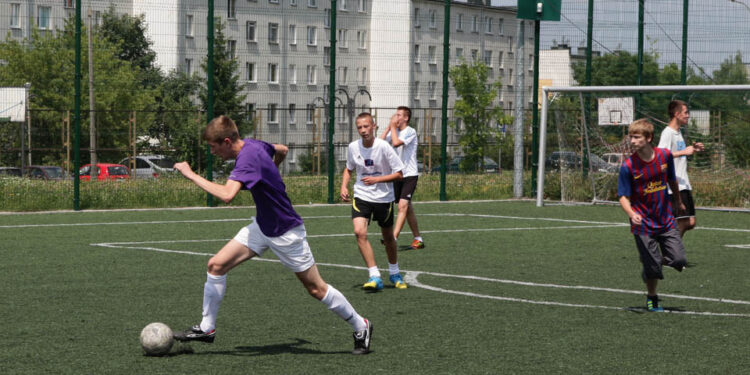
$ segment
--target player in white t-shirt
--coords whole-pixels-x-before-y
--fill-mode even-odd
[[[417,164],[417,155],[418,143],[416,130],[408,125],[411,117],[411,109],[405,106],[400,106],[392,117],[388,128],[380,134],[380,138],[385,140],[393,146],[405,166],[403,172],[403,180],[393,181],[395,196],[395,201],[398,206],[398,213],[394,229],[394,235],[396,241],[406,221],[408,223],[414,238],[410,246],[413,250],[425,248],[423,239],[420,234],[416,217],[411,201],[416,188],[419,175]]]
[[[343,201],[352,203],[352,219],[358,246],[369,272],[369,280],[363,285],[363,289],[375,291],[383,288],[383,283],[376,263],[371,245],[367,238],[367,230],[370,220],[374,218],[381,228],[389,264],[390,280],[398,290],[407,288],[400,273],[398,262],[398,255],[395,238],[393,236],[393,206],[394,194],[391,182],[402,178],[403,163],[390,145],[381,139],[375,137],[375,124],[371,114],[364,112],[356,117],[356,126],[361,139],[348,144],[347,161],[343,174],[340,196]],[[356,178],[353,189],[355,196],[351,199],[348,188],[353,171],[356,171]]]
[[[682,237],[686,231],[694,228],[696,224],[695,209],[692,193],[692,189],[687,172],[687,157],[697,152],[701,152],[705,149],[703,143],[697,142],[691,146],[687,146],[685,141],[681,132],[681,127],[687,125],[689,120],[690,115],[688,107],[685,102],[678,100],[674,100],[669,103],[668,110],[670,117],[670,121],[667,127],[662,131],[657,148],[666,148],[672,152],[675,164],[675,169],[680,192],[679,193],[686,207],[686,211],[680,211],[673,205],[673,214],[677,221],[677,227]],[[669,189],[669,194],[675,193]]]

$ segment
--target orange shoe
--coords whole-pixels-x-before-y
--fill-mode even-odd
[[[425,246],[424,242],[414,239],[410,247],[415,250],[425,248]]]

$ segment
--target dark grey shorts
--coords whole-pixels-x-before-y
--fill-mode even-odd
[[[683,269],[687,263],[683,243],[680,235],[678,229],[671,229],[668,231],[660,234],[642,235],[634,235],[636,244],[640,255],[640,259],[643,265],[643,279],[663,279],[662,266],[665,265],[672,267],[679,271]]]
[[[672,208],[673,216],[677,219],[683,219],[691,217],[695,217],[695,208],[691,190],[682,190],[679,192],[682,201],[686,208],[686,211],[680,211],[678,207],[674,204],[672,199],[672,195],[669,196],[669,198],[672,203]]]

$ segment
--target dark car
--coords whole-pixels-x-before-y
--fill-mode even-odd
[[[582,160],[580,156],[575,152],[571,151],[555,151],[548,156],[545,161],[545,169],[580,169],[582,164]]]
[[[497,173],[499,170],[499,165],[495,161],[488,157],[483,158],[484,165],[483,169],[479,163],[473,170],[463,171],[461,169],[461,164],[465,157],[463,156],[454,157],[448,165],[446,172],[449,173],[453,173],[482,171],[485,173]],[[432,172],[439,173],[441,166],[439,165],[432,168]]]
[[[0,178],[3,177],[21,177],[22,175],[21,170],[20,168],[12,167],[0,167]]]
[[[65,174],[62,168],[57,166],[45,166],[33,165],[25,167],[24,172],[25,176],[33,179],[52,180],[61,180],[65,178]]]

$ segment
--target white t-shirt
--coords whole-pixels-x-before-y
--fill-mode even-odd
[[[676,131],[668,126],[661,133],[660,139],[657,147],[670,150],[672,153],[686,149],[686,144],[680,131]],[[683,155],[684,156],[674,157],[675,171],[680,191],[685,190],[692,190],[687,171],[687,156]],[[671,189],[669,189],[669,193],[672,194]]]
[[[417,155],[417,149],[418,143],[416,130],[408,126],[402,130],[397,130],[398,137],[404,144],[395,148],[396,152],[404,164],[403,177],[418,176]],[[385,137],[388,143],[392,144],[391,134]]]
[[[356,180],[354,184],[354,197],[368,202],[377,203],[388,203],[394,201],[394,195],[392,182],[380,183],[370,185],[366,185],[362,182],[362,178],[370,176],[383,176],[404,170],[404,165],[390,144],[379,138],[375,138],[373,145],[369,148],[365,148],[361,139],[350,143],[348,147],[346,168],[352,171],[356,170]]]

